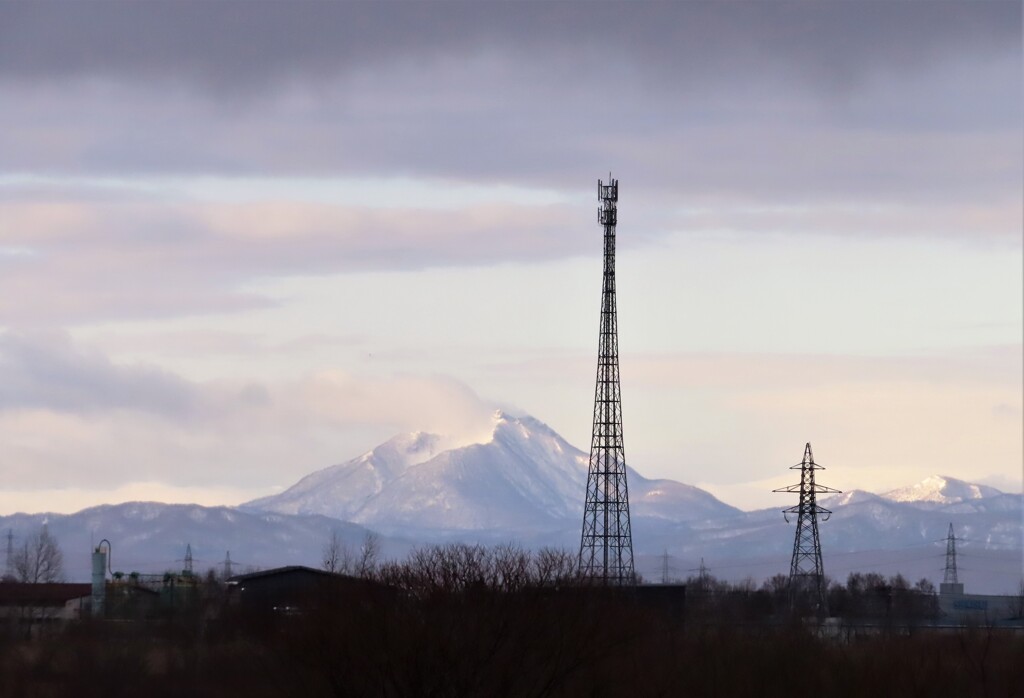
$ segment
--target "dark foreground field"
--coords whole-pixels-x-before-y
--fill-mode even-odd
[[[516,569],[472,571],[425,558],[416,565],[380,570],[372,583],[325,586],[288,609],[230,604],[216,583],[201,590],[194,603],[140,617],[72,623],[60,629],[39,629],[30,640],[18,631],[0,634],[0,696],[29,696],[437,696],[1024,696],[1024,633],[989,627],[939,629],[908,615],[877,619],[851,618],[827,629],[779,612],[781,598],[763,589],[697,596],[692,589],[685,606],[674,599],[581,589],[552,574],[540,585],[536,575],[517,575]]]
[[[987,628],[881,633],[852,638],[821,638],[810,626],[680,626],[654,611],[620,599],[550,598],[497,598],[484,594],[466,598],[446,598],[414,603],[325,604],[311,613],[290,617],[227,616],[202,631],[173,620],[138,623],[85,623],[31,640],[6,639],[0,654],[0,693],[9,696],[487,696],[492,695],[693,696],[1024,696],[1024,636]]]

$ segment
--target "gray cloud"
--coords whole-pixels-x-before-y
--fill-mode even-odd
[[[181,486],[237,485],[242,471],[247,488],[286,484],[311,470],[351,457],[399,432],[423,429],[456,436],[475,435],[487,426],[494,407],[463,384],[448,377],[401,375],[370,378],[334,371],[312,374],[298,380],[274,383],[215,381],[198,383],[158,368],[114,362],[102,353],[72,341],[67,334],[0,334],[0,463],[12,489],[114,486],[128,482],[157,481]]]
[[[1021,185],[1020,93],[1008,87],[1020,83],[1019,3],[635,3],[471,4],[271,3],[18,4],[5,6],[0,39],[0,81],[7,106],[0,143],[9,171],[193,172],[439,176],[474,180],[525,181],[568,189],[612,165],[634,188],[695,199],[726,195],[761,201],[872,196],[926,198],[1015,196]]]
[[[592,180],[610,168],[622,179],[624,246],[679,230],[980,238],[1019,246],[1024,159],[1022,136],[1020,5],[1012,2],[950,3],[115,3],[70,2],[0,4],[0,172],[142,178],[151,175],[410,177],[442,182],[508,183],[559,190],[568,203],[543,206],[496,204],[451,211],[422,211],[397,199],[389,211],[283,201],[239,204],[184,201],[170,193],[0,186],[0,323],[55,322],[250,309],[271,302],[252,291],[253,281],[273,276],[558,259],[592,249]]]
[[[44,3],[4,3],[0,48],[0,74],[26,79],[109,76],[138,80],[169,79],[196,83],[218,91],[259,87],[279,80],[319,78],[400,61],[420,61],[496,50],[520,56],[574,56],[583,65],[614,70],[617,61],[668,74],[717,77],[758,68],[790,72],[830,90],[861,79],[866,72],[921,68],[959,51],[990,51],[1019,43],[1020,4],[1013,2],[875,3],[741,2],[724,4],[653,2],[560,2],[539,4],[461,2],[327,3],[323,2],[189,3],[154,1],[142,3],[65,1]]]
[[[179,377],[156,368],[115,366],[105,356],[76,347],[65,334],[38,334],[28,335],[5,333],[0,335],[0,411],[34,409],[79,414],[89,414],[112,410],[125,410],[177,419],[194,417],[197,413],[201,402],[195,387]]]

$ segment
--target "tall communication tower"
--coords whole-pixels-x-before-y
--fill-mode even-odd
[[[604,228],[604,270],[592,438],[579,561],[581,573],[585,579],[605,585],[631,585],[635,580],[623,437],[618,350],[615,265],[618,181],[609,177],[608,185],[598,179],[598,221]]]
[[[790,467],[801,472],[801,483],[774,490],[774,492],[799,492],[799,504],[782,511],[787,522],[791,513],[798,516],[789,578],[790,596],[794,606],[809,599],[819,615],[827,615],[828,611],[824,585],[824,575],[818,527],[818,514],[824,514],[823,521],[827,521],[832,512],[816,504],[816,493],[840,493],[840,491],[816,483],[814,472],[825,469],[814,462],[811,445],[807,442],[802,462]]]

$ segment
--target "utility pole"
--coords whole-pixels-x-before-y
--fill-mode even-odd
[[[604,269],[592,437],[579,560],[579,568],[583,578],[593,583],[605,585],[633,585],[635,578],[623,437],[618,349],[615,273],[615,256],[618,186],[617,180],[609,178],[608,185],[598,179],[598,221],[604,229]]]
[[[801,481],[797,484],[774,490],[774,492],[799,492],[799,503],[783,511],[785,519],[789,523],[789,514],[797,515],[797,525],[791,562],[789,585],[791,602],[795,608],[799,602],[809,597],[816,613],[822,616],[828,616],[827,599],[825,593],[822,557],[818,526],[818,514],[824,515],[823,521],[827,521],[832,512],[816,504],[816,493],[840,493],[840,491],[816,483],[814,472],[825,469],[814,462],[811,445],[807,442],[802,462],[790,467],[801,472]]]

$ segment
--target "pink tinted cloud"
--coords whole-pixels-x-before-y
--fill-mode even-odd
[[[357,375],[334,369],[290,381],[194,381],[151,366],[113,362],[97,351],[72,342],[65,334],[0,334],[0,438],[5,476],[13,489],[81,488],[114,487],[134,482],[155,481],[179,487],[265,487],[288,484],[313,469],[351,458],[397,433],[418,430],[440,432],[457,440],[477,437],[489,427],[493,406],[457,380],[443,376],[393,375]]]
[[[582,217],[568,205],[478,204],[455,210],[369,208],[285,201],[248,204],[130,201],[0,202],[5,224],[0,233],[0,244],[21,252],[0,258],[0,322],[23,325],[80,322],[106,318],[170,316],[193,313],[242,310],[266,305],[269,301],[244,287],[254,281],[277,276],[493,264],[502,261],[555,259],[580,252],[586,239]]]

